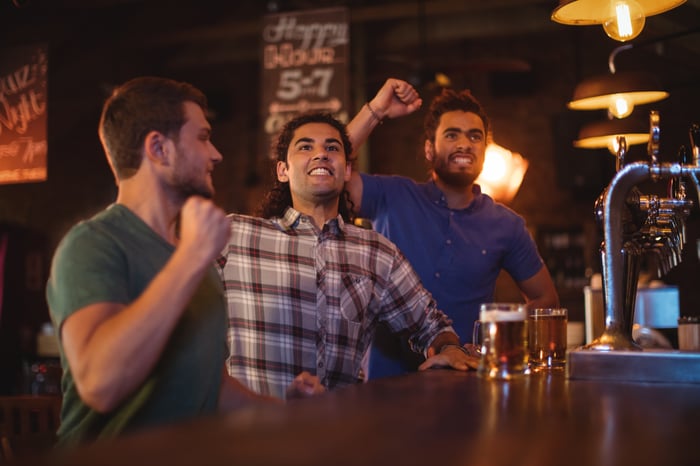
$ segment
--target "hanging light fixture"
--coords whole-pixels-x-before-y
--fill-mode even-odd
[[[625,42],[633,39],[640,34],[644,26],[646,17],[656,15],[672,9],[683,3],[687,0],[559,0],[559,6],[555,8],[551,16],[552,21],[568,25],[590,25],[601,24],[608,36],[617,41]]]
[[[624,136],[627,146],[649,143],[649,134],[648,129],[642,121],[635,119],[626,119],[622,120],[614,119],[610,120],[590,123],[582,127],[577,140],[573,142],[574,147],[589,149],[607,148],[613,155],[617,154],[618,148],[618,136]]]
[[[620,119],[628,116],[632,113],[634,106],[658,101],[668,97],[669,93],[663,90],[653,74],[642,72],[621,72],[621,73],[597,76],[583,81],[577,85],[574,93],[573,100],[567,104],[568,108],[575,110],[586,110],[607,109],[610,116]]]
[[[657,43],[678,37],[699,32],[700,28],[695,28],[637,44],[629,44],[621,45],[612,50],[608,59],[609,75],[600,75],[583,81],[575,88],[573,100],[567,104],[568,108],[575,110],[588,110],[607,109],[609,118],[624,118],[630,115],[636,105],[651,103],[667,98],[670,94],[663,89],[655,76],[648,72],[624,72],[616,73],[615,58],[619,53],[633,48]]]
[[[528,161],[521,156],[521,154],[512,152],[505,148],[490,141],[487,145],[483,169],[481,173],[475,182],[480,185],[482,191],[497,201],[504,203],[510,202],[518,191],[528,167]]]

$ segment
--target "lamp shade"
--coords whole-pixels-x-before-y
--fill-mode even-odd
[[[579,138],[573,143],[574,147],[590,149],[607,148],[614,154],[617,152],[617,136],[624,136],[628,146],[638,144],[644,144],[648,142],[650,137],[647,124],[637,119],[628,119],[620,120],[614,119],[610,120],[590,123],[583,126],[579,133]]]
[[[661,13],[676,7],[686,0],[560,0],[559,5],[550,16],[553,21],[569,25],[588,25],[601,24],[606,34],[613,39],[622,42],[630,41],[635,38],[641,33],[647,17]]]
[[[631,113],[635,105],[645,104],[661,100],[669,96],[669,93],[663,90],[654,75],[643,72],[621,72],[619,73],[599,76],[582,81],[576,88],[574,92],[573,100],[567,104],[568,108],[575,110],[585,110],[608,109],[612,115],[618,118],[623,118]]]
[[[480,185],[482,191],[498,201],[504,203],[509,203],[517,193],[522,182],[529,165],[528,161],[523,158],[521,154],[513,152],[497,144],[491,142],[487,145],[483,170],[475,182]]]
[[[588,25],[603,24],[609,16],[612,0],[559,0],[559,6],[555,8],[550,18],[556,22],[569,25]],[[656,15],[672,9],[684,3],[687,0],[635,0],[642,10],[645,17]]]

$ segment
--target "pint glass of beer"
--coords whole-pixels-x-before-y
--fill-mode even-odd
[[[527,310],[524,304],[506,303],[486,303],[481,305],[479,320],[475,324],[474,343],[480,347],[481,357],[477,374],[483,378],[509,380],[529,374],[528,362],[529,354],[528,349]]]
[[[566,360],[567,338],[567,308],[539,308],[530,311],[528,326],[529,330],[530,365],[533,371],[564,369]]]

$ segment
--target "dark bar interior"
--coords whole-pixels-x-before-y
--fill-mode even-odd
[[[0,0],[0,399],[15,397],[58,398],[61,394],[58,349],[45,295],[52,255],[72,225],[95,214],[114,201],[118,190],[96,133],[103,103],[115,86],[137,76],[161,76],[192,83],[208,96],[213,142],[224,157],[212,175],[216,190],[214,202],[226,212],[252,214],[274,179],[266,125],[279,123],[263,117],[272,89],[266,88],[262,62],[301,59],[262,47],[265,16],[337,7],[347,8],[349,42],[344,116],[348,122],[391,76],[410,82],[423,97],[423,107],[411,115],[382,121],[359,152],[359,167],[367,173],[404,175],[422,183],[428,176],[421,137],[427,102],[440,92],[440,78],[456,89],[470,89],[490,114],[493,142],[525,160],[523,182],[501,201],[524,218],[572,322],[586,328],[577,347],[570,347],[566,372],[513,382],[486,381],[469,372],[438,370],[377,380],[275,408],[253,408],[79,449],[64,456],[49,449],[47,436],[15,455],[20,464],[124,464],[131,462],[174,464],[580,464],[700,464],[692,439],[700,424],[700,353],[679,352],[678,319],[695,325],[700,317],[700,200],[696,146],[700,139],[700,47],[700,0],[687,0],[669,10],[646,17],[641,35],[624,44],[608,37],[600,25],[577,26],[550,19],[555,9],[570,15],[570,1],[365,0],[218,2],[147,0]],[[650,73],[669,95],[661,100],[636,105],[627,120],[625,149],[586,146],[584,129],[607,119],[607,109],[576,110],[569,106],[580,83],[611,72],[611,63],[618,72]],[[655,360],[634,354],[644,331],[668,345]],[[493,301],[517,302],[523,299],[511,277],[500,274]],[[45,134],[32,144],[22,125],[45,121]],[[13,160],[34,161],[43,156],[46,162],[33,170],[16,171]],[[655,143],[636,143],[633,135],[653,138],[655,129],[660,135]],[[46,81],[39,89],[27,81],[40,73]],[[56,407],[39,404],[31,420]],[[600,358],[599,351],[620,351],[615,358]],[[328,60],[320,53],[304,60]],[[22,87],[33,90],[18,100]]]

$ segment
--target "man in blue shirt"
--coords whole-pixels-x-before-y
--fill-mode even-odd
[[[435,297],[439,305],[453,320],[453,325],[459,335],[470,335],[481,303],[493,301],[496,280],[501,270],[505,270],[514,280],[529,308],[558,306],[559,298],[553,283],[521,216],[482,193],[475,181],[483,169],[489,121],[484,109],[468,90],[458,92],[446,89],[432,101],[425,118],[425,157],[431,169],[430,179],[422,184],[405,177],[361,174],[355,172],[347,185],[358,216],[370,219],[374,228],[394,242],[408,258],[426,287]],[[408,114],[419,108],[422,102],[415,90],[405,81],[389,79],[373,99],[364,106],[347,127],[354,145],[359,145],[384,118],[392,118]],[[392,341],[387,334],[373,346],[369,370],[371,378],[399,373],[414,369],[416,362],[409,359],[399,340]]]

